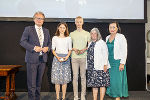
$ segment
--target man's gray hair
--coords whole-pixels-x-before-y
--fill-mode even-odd
[[[99,28],[94,28],[90,31],[90,35],[93,31],[96,31],[97,35],[97,40],[96,41],[103,39],[102,38],[102,37],[99,30],[97,29]],[[91,38],[91,40],[92,40],[92,39]]]
[[[45,16],[43,12],[39,11],[35,12],[35,13],[33,17],[34,19],[36,15],[39,14],[43,15],[43,16],[45,20]]]

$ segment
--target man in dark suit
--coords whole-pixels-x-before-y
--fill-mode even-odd
[[[21,38],[20,45],[26,49],[26,52],[25,61],[27,64],[27,76],[28,94],[28,100],[40,100],[40,93],[42,78],[45,68],[47,60],[47,53],[51,48],[51,44],[50,37],[48,29],[42,27],[42,26],[44,22],[45,17],[43,13],[41,12],[36,12],[33,17],[35,25],[34,26],[30,26],[26,27]]]

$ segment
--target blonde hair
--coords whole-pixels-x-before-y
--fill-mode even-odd
[[[75,22],[77,19],[82,19],[82,20],[84,19],[80,16],[78,16],[75,18]]]

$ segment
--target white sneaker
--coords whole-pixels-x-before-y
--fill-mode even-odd
[[[76,95],[74,98],[74,100],[78,100],[79,99]]]
[[[85,99],[85,95],[83,96],[82,94],[81,96],[81,100],[87,100]]]

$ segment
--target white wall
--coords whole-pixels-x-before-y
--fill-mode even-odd
[[[148,21],[145,25],[145,32],[147,33],[150,29],[150,0],[147,0],[147,19]],[[147,67],[147,74],[149,74],[150,76],[150,43],[148,41],[147,43],[147,38],[146,36],[147,49],[146,51],[148,52],[146,54],[148,58],[147,59],[147,64],[148,62]],[[147,37],[147,34],[146,35]]]

